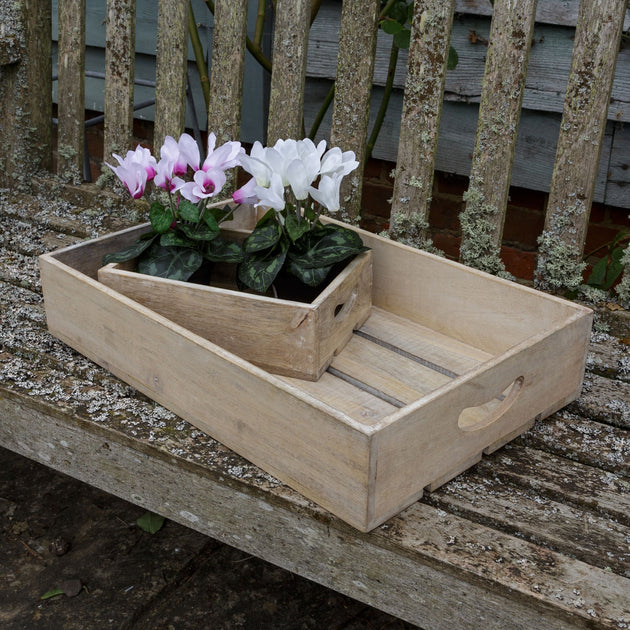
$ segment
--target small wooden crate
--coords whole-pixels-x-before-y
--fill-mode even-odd
[[[306,303],[252,294],[229,288],[229,282],[224,286],[207,286],[155,277],[135,272],[130,266],[118,263],[108,264],[99,270],[98,278],[100,282],[237,355],[270,372],[310,380],[318,380],[332,360],[351,338],[354,330],[362,325],[370,314],[372,270],[370,251],[366,251],[353,259],[319,294],[312,302]],[[225,236],[234,240],[245,237],[250,230],[223,230]]]
[[[583,307],[462,266],[366,232],[359,232],[373,255],[373,305],[370,316],[317,382],[273,375],[97,281],[103,253],[124,248],[136,239],[137,230],[132,229],[41,256],[40,267],[50,332],[202,430],[362,531],[369,531],[419,498],[425,489],[434,489],[531,426],[533,422],[568,404],[581,390],[592,312]]]

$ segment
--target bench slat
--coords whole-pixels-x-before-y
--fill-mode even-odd
[[[74,183],[82,182],[84,153],[85,69],[85,0],[59,0],[58,76],[58,171],[63,178]]]
[[[188,46],[188,4],[177,0],[160,0],[158,7],[158,20],[156,74],[156,99],[155,110],[154,147],[161,146],[166,135],[178,137],[184,129],[186,101],[186,70]]]
[[[540,241],[539,256],[535,280],[538,287],[543,289],[576,288],[582,283],[582,258],[607,115],[626,6],[625,2],[617,0],[583,0],[580,4],[571,69],[566,93],[544,231]]]
[[[109,159],[112,153],[123,153],[127,151],[131,142],[133,119],[135,18],[136,0],[107,0],[106,19],[105,89],[104,153],[105,159]]]
[[[448,57],[450,36],[453,20],[454,0],[426,0],[415,2],[400,131],[396,173],[392,202],[390,230],[395,238],[399,238],[398,231],[402,226],[396,216],[402,214],[409,218],[416,217],[412,223],[420,233],[415,236],[420,239],[417,244],[421,246],[428,242],[428,214],[431,195]]]
[[[217,0],[215,4],[211,75],[210,82],[210,95],[208,111],[208,131],[216,134],[219,144],[240,138],[242,94],[245,59],[245,49],[248,0]]]
[[[267,144],[272,145],[279,139],[292,138],[296,139],[304,137],[302,116],[309,28],[310,24],[311,4],[310,0],[277,0],[275,28],[273,47],[273,63],[267,134]]]
[[[465,194],[466,208],[460,219],[462,227],[462,242],[459,259],[466,264],[494,274],[506,269],[500,259],[500,250],[509,192],[510,178],[514,156],[529,54],[533,32],[536,0],[496,0],[494,7],[479,113],[479,119],[469,187]]]
[[[337,69],[330,141],[332,146],[338,146],[344,151],[353,150],[360,164],[359,168],[343,180],[341,187],[342,206],[350,219],[358,217],[360,210],[363,175],[367,138],[370,96],[371,92],[380,2],[376,0],[343,0]]]

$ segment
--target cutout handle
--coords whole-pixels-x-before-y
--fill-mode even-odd
[[[500,419],[512,406],[522,391],[524,380],[524,376],[519,376],[498,396],[483,404],[478,406],[465,408],[460,414],[458,420],[458,427],[463,431],[476,431],[486,427]]]
[[[334,311],[334,320],[338,322],[344,319],[349,314],[352,309],[357,298],[358,291],[356,286],[351,293],[345,301],[337,305]]]

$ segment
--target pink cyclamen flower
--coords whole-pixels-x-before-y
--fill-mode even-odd
[[[143,195],[149,178],[147,168],[143,163],[134,160],[135,152],[129,151],[124,159],[113,153],[113,157],[119,162],[119,166],[115,167],[106,162],[105,164],[112,170],[126,187],[133,199],[139,199]]]
[[[256,192],[257,183],[255,178],[253,176],[248,182],[234,192],[232,196],[233,201],[239,204],[253,204],[257,202],[259,198]]]
[[[166,136],[160,151],[161,158],[165,159],[173,165],[173,175],[184,175],[189,165],[195,171],[199,170],[200,155],[198,146],[195,140],[189,134],[183,133],[177,142],[172,136]]]
[[[211,132],[208,137],[207,156],[201,168],[202,170],[207,171],[214,169],[226,170],[239,164],[239,157],[244,151],[239,141],[231,141],[227,142],[215,149],[216,142],[216,138],[215,134]]]
[[[226,181],[225,173],[219,169],[213,169],[208,171],[198,170],[193,177],[193,181],[180,184],[176,188],[183,197],[194,203],[198,202],[202,199],[210,198],[219,194]]]

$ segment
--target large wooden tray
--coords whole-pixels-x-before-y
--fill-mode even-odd
[[[316,383],[270,374],[98,282],[97,275],[104,252],[121,249],[134,241],[141,226],[43,255],[40,264],[49,330],[57,337],[169,409],[360,530],[369,531],[419,498],[425,489],[432,490],[526,430],[538,418],[544,417],[576,398],[581,389],[592,311],[583,307],[477,271],[362,231],[361,235],[373,254],[373,307],[369,318]]]

